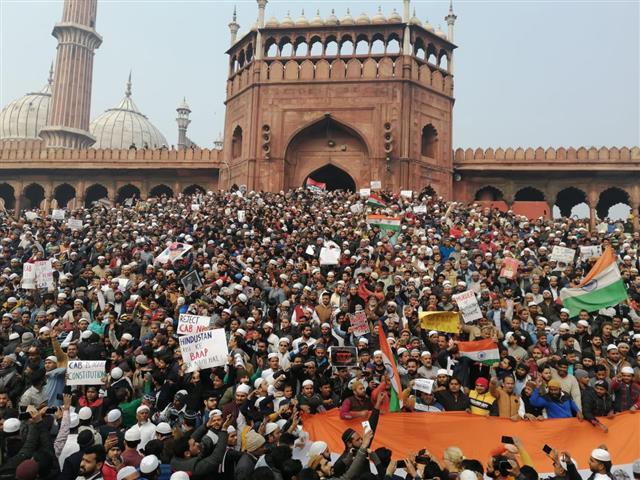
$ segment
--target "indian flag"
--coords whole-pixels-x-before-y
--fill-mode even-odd
[[[564,306],[569,309],[571,316],[576,316],[583,309],[589,312],[616,305],[627,300],[627,293],[616,262],[616,257],[612,248],[608,247],[579,285],[574,288],[565,288],[560,291],[560,298]]]
[[[367,205],[376,208],[382,208],[386,206],[386,202],[378,195],[374,193],[371,193],[366,203]]]
[[[467,357],[476,362],[488,364],[492,364],[499,360],[499,352],[497,344],[491,339],[485,339],[476,341],[462,342],[458,342],[458,348],[462,357]]]
[[[383,326],[382,321],[379,321],[379,339],[380,347],[383,357],[383,363],[391,382],[390,400],[389,409],[390,412],[396,412],[400,411],[402,404],[401,398],[402,388],[399,374],[398,373],[395,357],[393,355],[386,336]]]
[[[371,228],[378,227],[382,230],[383,234],[390,237],[390,243],[394,246],[401,229],[401,217],[392,217],[374,214],[367,215],[367,223]],[[388,234],[392,231],[392,235]]]

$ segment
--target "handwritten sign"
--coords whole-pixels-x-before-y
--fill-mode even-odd
[[[357,358],[357,347],[337,347],[333,346],[329,348],[330,360],[333,367],[353,367],[357,366],[358,362]]]
[[[567,265],[572,264],[576,251],[573,249],[568,248],[559,246],[554,246],[553,250],[550,257],[550,260]]]
[[[456,303],[465,323],[468,323],[482,318],[482,314],[474,292],[470,290],[461,293],[452,295],[452,298]]]
[[[382,182],[379,180],[372,180],[370,183],[370,188],[373,190],[380,190],[382,187]]]
[[[65,211],[62,209],[53,209],[52,212],[52,219],[55,220],[61,221],[64,220],[65,216]]]
[[[360,196],[363,197],[369,197],[371,193],[371,189],[369,188],[361,188],[359,192]]]
[[[83,229],[83,225],[82,220],[73,218],[69,218],[67,221],[67,227],[72,230],[81,230]]]
[[[503,265],[499,276],[508,279],[515,279],[517,275],[518,268],[520,263],[518,260],[511,258],[505,257],[503,261]]]
[[[196,333],[200,333],[209,329],[210,321],[210,317],[206,316],[202,316],[187,314],[180,314],[178,323],[177,330],[178,335],[187,335]]]
[[[425,205],[417,205],[413,207],[413,212],[416,214],[426,214],[427,212],[427,206]]]
[[[106,376],[105,367],[105,361],[69,361],[68,363],[66,375],[66,385],[99,385],[103,384],[102,379]]]
[[[352,330],[353,335],[357,337],[364,335],[370,332],[369,323],[366,317],[366,313],[363,311],[357,311],[352,315],[350,320],[351,324]]]
[[[400,195],[400,196],[404,198],[411,199],[413,195],[413,191],[411,190],[401,190]]]
[[[246,211],[242,210],[238,210],[237,213],[237,217],[239,222],[244,223],[246,219]]]
[[[599,244],[595,246],[580,246],[580,260],[585,261],[593,257],[598,257],[602,255],[602,248]]]
[[[324,244],[326,245],[321,248],[319,257],[320,265],[337,265],[339,262],[341,251],[340,247],[333,241],[329,241]]]
[[[415,378],[413,386],[414,390],[420,391],[428,394],[432,393],[433,383],[434,385],[434,379]]]
[[[179,336],[179,342],[183,359],[188,368],[188,371],[193,371],[197,369],[206,369],[225,365],[229,355],[225,333],[224,329],[215,329],[189,335]]]

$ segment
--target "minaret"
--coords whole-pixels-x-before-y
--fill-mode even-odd
[[[187,148],[187,128],[191,121],[189,118],[191,111],[187,103],[186,102],[186,98],[183,98],[183,100],[176,110],[178,114],[176,121],[178,125],[178,141],[177,145],[179,150],[183,150]]]
[[[402,51],[403,55],[409,55],[411,50],[410,35],[409,23],[410,21],[410,0],[403,0],[403,22],[405,23],[403,39]]]
[[[453,43],[454,39],[454,25],[457,18],[458,17],[454,14],[453,9],[452,0],[450,0],[450,4],[448,14],[445,18],[446,21],[448,26],[448,40]]]
[[[262,38],[260,30],[265,27],[265,10],[268,0],[257,0],[258,7],[257,32],[256,39],[255,56],[257,60],[262,59],[263,55]]]
[[[403,0],[403,22],[405,23],[409,23],[410,17],[410,0]]]
[[[94,51],[102,44],[102,38],[95,30],[97,7],[97,0],[64,0],[63,20],[55,25],[52,34],[58,41],[56,64],[52,98],[47,125],[40,134],[48,147],[72,148],[81,149],[90,147],[96,140],[89,134],[90,112]]]
[[[239,31],[240,26],[237,22],[237,13],[235,5],[232,18],[232,22],[228,24],[230,31],[230,35],[231,33],[230,40],[231,46],[232,46],[236,43],[238,31]]]

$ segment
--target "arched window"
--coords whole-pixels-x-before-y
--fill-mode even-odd
[[[367,40],[363,39],[362,39],[357,42],[356,47],[356,54],[361,55],[367,55],[369,52],[369,44]]]
[[[437,150],[438,134],[436,128],[431,124],[427,124],[422,131],[421,154],[426,157],[435,158],[436,156]]]
[[[242,153],[242,148],[243,134],[242,129],[239,125],[233,130],[232,141],[232,146],[231,150],[233,159],[241,157]]]
[[[391,39],[390,39],[387,45],[387,54],[399,54],[400,52],[400,45],[399,41],[395,38]]]
[[[295,56],[299,57],[308,55],[308,47],[307,43],[303,42],[300,42],[296,47]]]
[[[278,49],[277,44],[273,43],[267,48],[267,52],[266,56],[269,57],[274,57],[278,56]]]
[[[331,57],[332,56],[336,56],[338,53],[338,45],[336,41],[332,40],[327,43],[325,52],[325,56]]]
[[[380,55],[384,54],[385,50],[384,40],[377,38],[373,43],[371,49],[371,53],[375,55]]]
[[[285,57],[289,57],[293,55],[293,47],[291,43],[287,42],[281,46],[281,49],[280,56]]]
[[[350,40],[345,40],[342,44],[340,48],[340,55],[343,56],[348,56],[353,54],[354,50],[354,45],[352,41]]]
[[[318,39],[314,40],[312,40],[310,52],[311,57],[312,56],[321,56],[322,54],[322,42]]]

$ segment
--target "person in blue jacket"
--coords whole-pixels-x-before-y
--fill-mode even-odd
[[[532,406],[545,409],[547,413],[547,418],[551,419],[562,418],[570,418],[575,416],[580,420],[584,419],[582,413],[571,397],[567,393],[562,391],[559,380],[553,379],[548,382],[548,393],[541,395],[538,389],[534,389],[530,398],[530,402]]]

